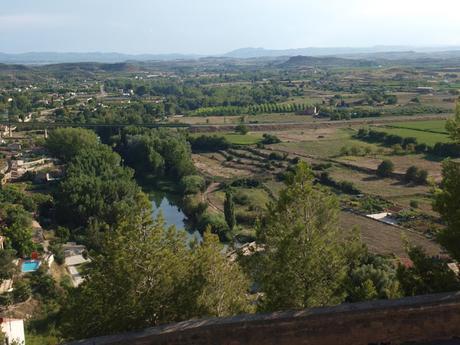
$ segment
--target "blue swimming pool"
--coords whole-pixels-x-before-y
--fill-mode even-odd
[[[38,260],[27,260],[22,262],[21,271],[24,273],[37,271],[40,266],[40,261]]]

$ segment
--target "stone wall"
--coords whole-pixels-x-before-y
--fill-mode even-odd
[[[337,345],[401,344],[408,342],[428,342],[436,340],[447,340],[460,336],[460,293],[451,293],[407,298],[398,300],[369,302],[342,305],[334,307],[310,309],[296,312],[283,312],[268,314],[245,315],[231,318],[196,320],[147,329],[139,332],[97,338],[69,343],[69,345],[110,345],[121,344],[144,345],[150,344],[161,345],[169,344],[174,345],[237,345],[241,344],[254,345]]]

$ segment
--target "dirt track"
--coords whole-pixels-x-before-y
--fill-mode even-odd
[[[224,211],[217,206],[216,206],[209,197],[209,193],[210,194],[214,192],[220,188],[220,183],[214,182],[212,183],[211,183],[207,189],[202,195],[202,202],[206,202],[211,210],[215,213],[220,213]]]
[[[392,116],[376,118],[370,118],[346,120],[334,121],[318,119],[312,122],[302,123],[297,122],[275,123],[245,124],[249,127],[250,131],[274,131],[296,129],[312,129],[329,128],[333,127],[338,128],[342,127],[357,126],[365,124],[369,125],[384,124],[390,122],[420,121],[425,120],[443,120],[449,118],[449,115],[444,114],[442,115],[428,115],[406,116]],[[191,132],[226,132],[235,130],[236,125],[191,125],[188,130]]]

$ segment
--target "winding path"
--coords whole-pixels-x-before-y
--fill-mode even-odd
[[[209,193],[210,194],[216,191],[220,188],[220,183],[216,182],[212,182],[208,187],[204,193],[202,195],[202,202],[203,202],[207,203],[209,208],[213,210],[212,211],[216,213],[220,213],[224,211],[218,207],[213,203],[209,197]]]

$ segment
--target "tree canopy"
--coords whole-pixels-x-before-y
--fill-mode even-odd
[[[63,333],[70,337],[79,338],[139,329],[167,322],[179,321],[201,316],[227,316],[251,310],[247,294],[249,283],[237,264],[228,261],[222,254],[222,248],[215,235],[206,233],[202,244],[187,245],[184,233],[178,231],[173,227],[165,229],[162,219],[146,223],[138,218],[134,221],[122,222],[114,232],[105,235],[101,255],[95,257],[84,283],[77,289],[71,292],[63,313]]]
[[[346,295],[340,291],[346,275],[346,264],[345,255],[341,241],[339,228],[337,224],[338,210],[338,204],[336,199],[330,195],[314,188],[312,181],[312,173],[306,163],[300,163],[296,168],[294,174],[288,176],[286,189],[281,192],[278,201],[269,206],[266,219],[260,226],[258,230],[258,237],[265,247],[265,254],[261,256],[261,274],[260,281],[262,290],[265,294],[263,301],[262,309],[269,311],[288,309],[297,309],[335,304],[342,302]]]
[[[46,147],[52,155],[66,162],[70,161],[74,156],[83,149],[97,146],[99,141],[95,133],[86,129],[76,128],[59,128],[50,132],[49,136],[46,142]]]
[[[460,104],[457,104],[456,111],[454,117],[449,119],[446,123],[446,129],[449,135],[449,136],[455,143],[460,144]]]
[[[32,227],[31,229],[32,220],[31,216],[21,205],[13,204],[0,204],[0,233],[7,237],[7,244],[11,246],[21,256],[28,257],[35,247],[32,241]]]
[[[455,260],[460,260],[460,163],[450,160],[443,161],[443,167],[442,171],[443,179],[441,184],[441,188],[435,191],[434,210],[440,213],[447,226],[439,235],[439,241],[449,252]]]

